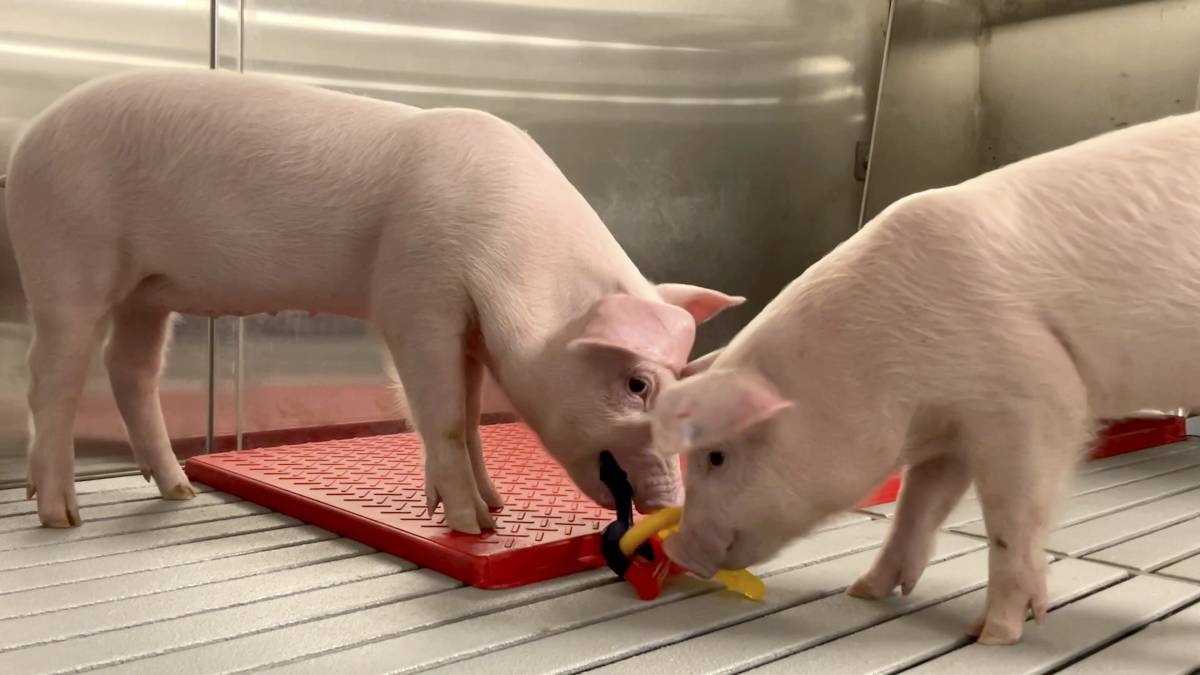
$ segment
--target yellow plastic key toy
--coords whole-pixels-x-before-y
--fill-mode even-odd
[[[668,507],[647,516],[634,524],[620,539],[620,547],[623,554],[628,557],[656,532],[663,541],[676,532],[682,517],[682,509],[678,507]],[[754,601],[761,601],[765,595],[765,585],[761,580],[747,570],[719,570],[713,577],[729,590],[740,594]]]

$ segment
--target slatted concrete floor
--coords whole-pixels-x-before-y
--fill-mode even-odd
[[[697,580],[680,579],[655,602],[640,602],[604,569],[512,591],[484,592],[219,492],[205,490],[191,503],[165,503],[137,477],[80,482],[85,527],[64,532],[36,529],[32,506],[18,491],[0,491],[0,674],[53,673],[86,670],[119,673],[382,673],[431,671],[445,673],[886,673],[904,671],[943,673],[1185,673],[1200,663],[1200,442],[1192,441],[1086,464],[1050,543],[1052,612],[1046,625],[1030,626],[1020,646],[990,649],[967,643],[962,631],[982,607],[987,557],[978,506],[971,496],[952,514],[930,567],[912,596],[874,603],[851,599],[841,592],[871,561],[886,534],[891,505],[847,515],[818,534],[794,545],[754,571],[766,578],[769,596],[762,604],[737,599]]]

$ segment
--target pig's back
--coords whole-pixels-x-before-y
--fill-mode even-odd
[[[430,111],[291,83],[277,78],[206,71],[161,70],[128,73],[92,82],[61,99],[35,121],[16,147],[10,183],[23,194],[51,194],[78,201],[79,211],[110,213],[119,231],[107,232],[108,224],[90,218],[55,224],[52,218],[26,218],[36,236],[14,236],[28,242],[91,241],[98,248],[114,243],[105,236],[117,236],[135,276],[166,278],[175,304],[191,305],[190,296],[219,296],[220,309],[235,314],[295,307],[360,315],[386,226],[391,239],[406,244],[388,251],[390,264],[405,264],[400,257],[426,246],[422,259],[429,259],[428,242],[463,240],[431,229],[468,221],[485,199],[453,199],[454,190],[470,191],[470,175],[509,179],[503,170],[516,154],[536,155],[538,170],[545,171],[539,149],[516,129],[496,118],[472,111]],[[461,210],[430,217],[420,211],[436,206]],[[256,298],[256,306],[236,306],[240,298]]]
[[[1200,113],[1172,117],[1096,138],[1001,169],[976,181],[982,195],[994,195],[1002,205],[995,219],[986,216],[987,203],[979,205],[984,215],[975,226],[995,231],[994,244],[986,248],[1027,281],[1021,293],[1040,298],[1042,303],[1074,321],[1127,323],[1143,310],[1145,319],[1168,331],[1181,323],[1194,323],[1200,311]],[[989,238],[989,230],[978,235]]]
[[[1045,325],[1067,344],[1091,392],[1093,405],[1098,415],[1123,415],[1139,408],[1157,408],[1200,403],[1200,359],[1179,357],[1200,351],[1200,113],[1171,117],[1095,138],[1001,168],[929,198],[946,200],[951,216],[935,226],[926,276],[937,281],[925,289],[931,316],[965,315],[971,326],[947,324],[948,337],[966,335],[979,344],[1008,345],[1020,352],[1020,326]],[[982,338],[978,331],[1014,332]]]
[[[149,199],[213,201],[244,196],[264,197],[280,193],[303,209],[331,207],[334,196],[325,186],[347,187],[374,175],[394,175],[395,162],[398,127],[421,111],[415,108],[295,84],[274,78],[199,70],[134,71],[94,81],[68,94],[35,120],[14,151],[14,175],[48,160],[55,175],[67,172],[102,187],[117,200],[139,205]]]
[[[1200,112],[1165,119],[1094,139],[1057,159],[1031,163],[1025,172],[1013,170],[1014,191],[1020,210],[1033,214],[1021,221],[1028,230],[1052,228],[1046,235],[1047,269],[1031,276],[1038,285],[1029,292],[1041,296],[1072,345],[1079,368],[1092,385],[1092,399],[1100,415],[1119,416],[1138,409],[1200,405],[1200,301]]]

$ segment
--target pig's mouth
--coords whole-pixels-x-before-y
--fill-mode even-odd
[[[739,569],[731,566],[731,554],[735,554],[738,538],[736,532],[731,530],[726,533],[707,532],[699,536],[691,536],[689,531],[681,528],[677,533],[664,541],[664,551],[670,559],[698,577],[706,579],[711,578],[722,568]]]

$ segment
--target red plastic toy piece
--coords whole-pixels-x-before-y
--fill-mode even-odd
[[[661,538],[656,533],[648,541],[654,553],[654,560],[635,554],[630,560],[630,565],[624,576],[624,580],[630,583],[634,588],[639,598],[643,600],[653,600],[660,595],[666,579],[670,575],[685,574],[686,570],[669,559],[663,550]]]

